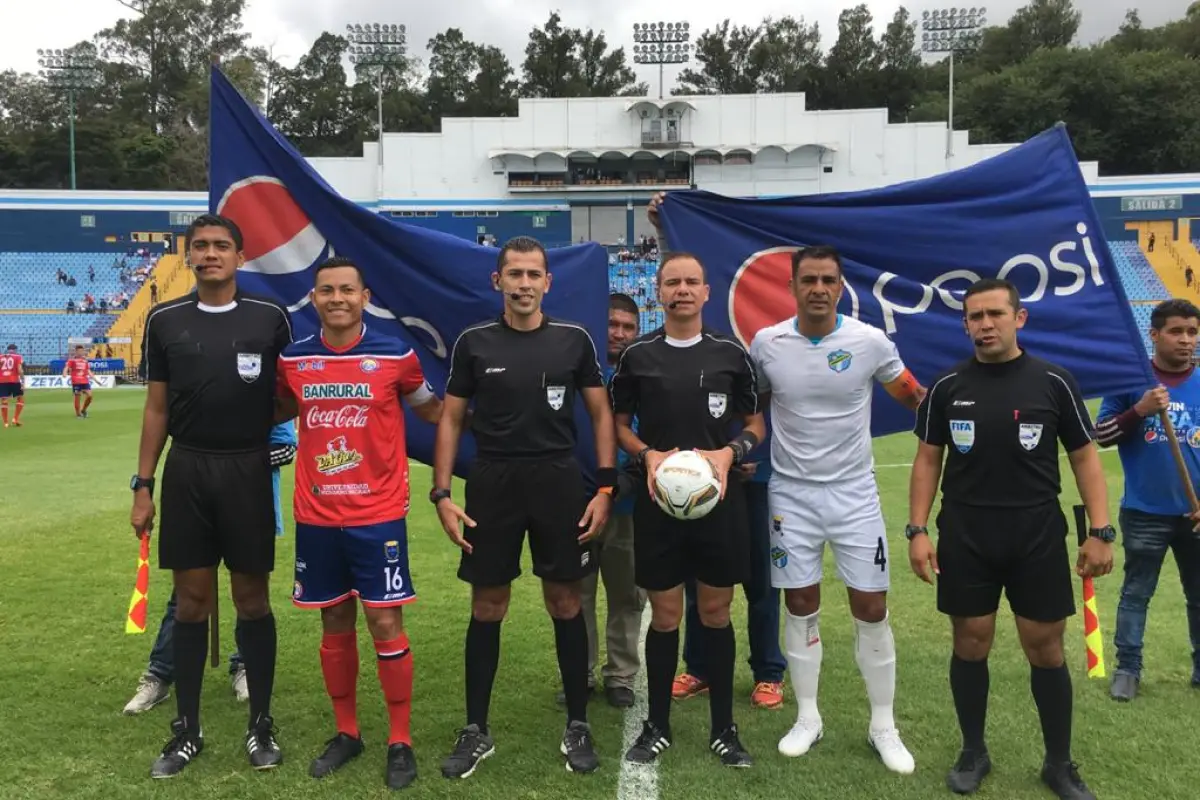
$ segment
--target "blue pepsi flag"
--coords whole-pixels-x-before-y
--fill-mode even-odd
[[[335,253],[352,258],[364,273],[371,296],[365,321],[374,329],[399,337],[417,351],[427,378],[440,396],[445,386],[453,345],[463,328],[499,315],[503,303],[490,278],[497,265],[498,249],[387,219],[340,196],[237,90],[215,66],[211,72],[209,209],[233,219],[243,231],[245,263],[237,278],[241,288],[275,298],[292,310],[296,338],[319,331],[319,321],[308,300],[316,264]],[[543,304],[548,314],[584,325],[600,350],[605,346],[607,319],[607,255],[600,245],[593,243],[549,250],[549,267],[554,283]],[[409,457],[432,465],[434,427],[406,411]],[[595,462],[592,428],[582,403],[576,405],[581,460],[590,469]],[[460,444],[455,473],[462,476],[474,453],[474,441],[468,434]]]
[[[1063,366],[1075,375],[1086,398],[1140,390],[1153,384],[1150,363],[1065,129],[1061,124],[1015,148],[971,166],[930,178],[863,192],[770,199],[733,199],[701,191],[669,192],[661,213],[669,248],[696,253],[706,265],[712,293],[704,311],[707,325],[734,334],[747,347],[759,330],[795,315],[795,303],[789,288],[791,254],[802,246],[833,244],[843,256],[846,287],[838,309],[882,329],[892,338],[906,364],[926,386],[937,374],[971,355],[974,349],[963,328],[962,296],[969,283],[984,277],[1006,277],[1018,286],[1030,315],[1018,339],[1028,352]],[[913,416],[876,387],[871,433],[877,436],[912,428]]]

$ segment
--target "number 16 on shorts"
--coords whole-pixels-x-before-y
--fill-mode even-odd
[[[416,596],[409,569],[406,529],[404,519],[374,525],[337,528],[296,523],[296,564],[293,602],[300,607],[328,607],[356,595],[368,606],[395,606],[414,601]]]

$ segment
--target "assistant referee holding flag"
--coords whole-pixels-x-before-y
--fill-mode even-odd
[[[930,583],[929,566],[937,576],[937,608],[952,619],[953,641],[950,682],[964,747],[946,782],[953,792],[974,793],[992,767],[984,737],[989,688],[988,663],[1001,591],[1005,591],[1030,668],[1030,686],[1039,714],[1046,753],[1040,778],[1059,798],[1093,799],[1071,758],[1072,683],[1062,650],[1065,620],[1076,612],[1066,537],[1069,529],[1060,505],[1059,440],[1066,451],[1093,528],[1079,552],[1075,570],[1081,577],[1106,575],[1112,570],[1114,530],[1109,523],[1106,486],[1089,416],[1074,377],[1063,368],[1026,354],[1017,343],[1017,332],[1028,318],[1016,287],[1008,281],[987,278],[971,285],[963,298],[965,329],[975,347],[975,355],[937,378],[918,410],[915,431],[920,441],[911,474],[909,544],[910,565],[920,578]],[[926,528],[946,450],[936,553]]]
[[[512,581],[518,577],[525,534],[529,533],[534,575],[542,579],[545,606],[553,619],[557,654],[567,708],[567,727],[559,747],[571,772],[592,772],[599,766],[586,716],[588,693],[588,638],[581,606],[581,580],[597,566],[590,541],[607,523],[617,482],[615,434],[595,344],[584,327],[549,317],[540,306],[552,283],[545,248],[531,237],[515,237],[500,250],[492,287],[504,295],[504,312],[499,318],[466,329],[455,342],[434,455],[434,485],[430,496],[447,536],[463,550],[458,576],[472,586],[472,614],[466,637],[466,726],[459,732],[454,750],[441,767],[446,778],[467,778],[495,748],[487,723],[492,687],[499,661],[501,624],[509,605]],[[574,410],[577,394],[584,402],[595,430],[598,493],[589,500],[580,468],[573,455],[576,445]],[[452,500],[450,488],[458,442],[470,399],[476,401],[471,425],[478,451],[466,479],[465,511]]]
[[[620,446],[643,466],[646,477],[637,490],[634,512],[635,580],[648,593],[653,615],[645,644],[649,720],[624,758],[635,763],[652,763],[671,743],[670,704],[679,651],[679,628],[684,612],[685,582],[695,580],[701,626],[697,643],[706,653],[710,691],[710,748],[727,767],[750,767],[753,760],[740,742],[732,714],[735,641],[729,618],[734,586],[746,580],[751,566],[744,493],[738,479],[728,473],[765,437],[765,422],[759,410],[756,375],[747,351],[735,340],[704,328],[701,313],[710,291],[703,266],[696,256],[678,251],[664,256],[657,274],[658,296],[666,312],[664,326],[633,341],[620,356],[610,387]],[[648,493],[656,469],[669,454],[691,448],[709,460],[722,483],[722,499],[706,517],[690,521],[675,520],[659,509]],[[631,428],[636,415],[639,430]]]
[[[245,294],[236,287],[236,272],[243,262],[243,236],[234,222],[218,216],[202,215],[191,224],[185,234],[186,254],[196,278],[196,292],[153,308],[147,319],[143,349],[148,383],[136,474],[130,483],[134,494],[131,522],[136,535],[149,535],[154,523],[153,478],[168,435],[172,441],[163,474],[159,568],[172,570],[177,599],[174,656],[178,718],[172,722],[172,736],[151,769],[152,778],[169,778],[179,773],[203,750],[200,699],[217,568],[222,560],[230,571],[233,600],[237,610],[236,638],[245,664],[251,717],[244,747],[255,769],[275,768],[283,761],[269,714],[276,660],[276,627],[269,603],[268,577],[274,566],[275,528],[270,439],[275,420],[276,363],[281,352],[292,340],[288,312],[274,301]]]

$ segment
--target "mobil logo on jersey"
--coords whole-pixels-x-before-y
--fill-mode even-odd
[[[243,280],[252,288],[279,297],[294,312],[307,303],[311,283],[307,271],[330,254],[330,247],[325,237],[296,201],[284,183],[274,176],[256,175],[231,183],[216,205],[217,213],[232,219],[243,233],[245,262],[240,271],[262,278]]]

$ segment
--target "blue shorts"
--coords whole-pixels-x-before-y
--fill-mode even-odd
[[[301,608],[320,608],[335,605],[357,595],[364,605],[379,607],[399,606],[418,599],[409,573],[406,526],[404,519],[372,525],[353,527],[328,527],[296,523],[296,555],[293,603]]]
[[[0,398],[17,397],[22,397],[24,392],[22,384],[18,383],[0,383]]]
[[[75,393],[91,390],[90,382],[85,383],[77,384],[72,383],[72,388]]]

